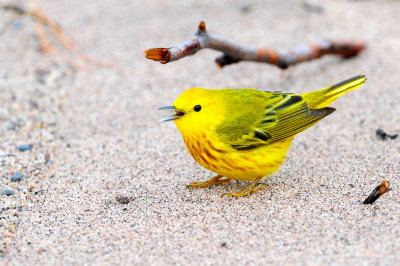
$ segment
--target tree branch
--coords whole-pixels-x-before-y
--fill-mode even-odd
[[[224,53],[215,60],[219,67],[243,61],[252,61],[266,63],[274,65],[282,69],[285,69],[292,65],[307,61],[313,60],[329,54],[336,55],[346,58],[350,58],[356,56],[365,49],[365,44],[361,42],[341,42],[321,41],[311,45],[298,47],[292,50],[276,50],[265,48],[260,48],[250,45],[242,45],[237,42],[217,35],[211,34],[206,31],[206,26],[203,20],[199,25],[198,29],[192,39],[169,48],[153,48],[145,50],[145,57],[152,60],[160,62],[164,64],[178,60],[189,55],[192,55],[201,49],[208,48]]]

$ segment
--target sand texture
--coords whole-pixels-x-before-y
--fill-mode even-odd
[[[172,265],[261,265],[270,264],[323,265],[394,265],[400,262],[400,138],[381,140],[375,134],[379,128],[390,134],[400,134],[400,2],[391,0],[373,1],[277,1],[197,1],[153,1],[99,0],[95,1],[39,0],[39,5],[74,40],[81,51],[95,58],[114,63],[112,68],[104,68],[88,64],[86,70],[71,67],[55,54],[40,54],[32,20],[24,16],[0,36],[0,190],[13,190],[13,196],[0,195],[0,264],[7,265],[92,265]],[[365,74],[369,80],[362,88],[346,95],[332,105],[338,110],[318,124],[297,136],[280,171],[267,178],[268,188],[243,199],[220,197],[223,193],[241,189],[245,182],[196,190],[185,189],[188,183],[210,178],[213,174],[195,163],[186,150],[180,135],[173,123],[157,123],[167,113],[156,110],[161,106],[170,105],[179,94],[190,87],[221,88],[246,87],[264,90],[281,90],[300,93],[329,86],[358,74]],[[168,47],[192,37],[200,20],[205,20],[209,31],[243,43],[276,48],[291,48],[323,39],[366,41],[367,49],[358,57],[347,60],[332,56],[295,66],[285,71],[270,65],[244,62],[218,69],[214,63],[217,52],[204,49],[194,56],[164,65],[145,59],[142,51],[152,47]],[[362,205],[363,201],[378,184],[385,179],[391,183],[391,190],[372,205]],[[0,27],[12,15],[0,10]],[[24,174],[20,181],[10,182],[15,173]],[[19,145],[32,145],[31,150],[19,151]],[[22,1],[1,0],[2,4]],[[68,53],[56,42],[60,52]]]

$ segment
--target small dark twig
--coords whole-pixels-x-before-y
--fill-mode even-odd
[[[386,140],[388,138],[392,139],[396,139],[398,136],[398,134],[390,135],[385,132],[381,129],[378,129],[376,132],[377,136],[382,140]]]
[[[2,28],[0,31],[0,36],[1,36],[11,27],[14,22],[26,13],[26,12],[22,7],[11,5],[3,5],[5,6],[0,6],[0,8],[6,11],[10,11],[14,13],[12,17],[5,22],[3,23]]]
[[[13,5],[2,5],[4,6],[0,7],[6,11],[11,11],[19,15],[23,15],[27,13],[27,11],[23,8],[19,6]]]
[[[390,184],[388,181],[385,180],[381,182],[381,184],[376,187],[368,197],[364,200],[363,204],[373,204],[379,197],[383,195],[389,190]]]
[[[344,58],[348,58],[356,56],[365,49],[365,44],[360,42],[332,42],[327,40],[318,42],[312,45],[298,47],[292,50],[276,50],[265,48],[260,48],[250,45],[242,45],[237,42],[217,35],[211,34],[207,32],[205,22],[201,21],[199,25],[198,29],[192,39],[172,47],[168,48],[153,48],[145,50],[145,57],[152,60],[161,62],[163,64],[175,61],[187,56],[195,54],[199,49],[208,48],[223,52],[223,54],[215,60],[219,67],[243,61],[250,61],[261,62],[275,65],[281,69],[285,69],[292,65],[316,59],[328,54],[340,56]]]

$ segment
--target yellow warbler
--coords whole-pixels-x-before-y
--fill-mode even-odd
[[[301,94],[267,91],[260,91],[252,89],[233,89],[211,90],[199,88],[193,88],[186,91],[177,98],[172,106],[161,107],[160,109],[169,109],[175,112],[172,116],[163,119],[160,121],[169,121],[173,120],[181,133],[187,148],[194,159],[201,165],[218,174],[206,182],[195,182],[189,185],[188,188],[202,188],[223,183],[229,183],[231,179],[250,181],[252,182],[243,189],[226,195],[239,197],[248,195],[265,187],[260,180],[278,170],[293,139],[296,134],[310,127],[326,116],[332,113],[335,109],[327,106],[338,97],[363,85],[366,80],[365,76],[359,75],[322,90]]]

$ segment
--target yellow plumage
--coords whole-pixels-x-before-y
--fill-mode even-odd
[[[250,89],[235,89],[213,90],[194,88],[186,91],[177,98],[173,106],[168,106],[161,109],[171,109],[175,111],[174,115],[163,120],[164,121],[174,120],[183,137],[186,147],[195,160],[204,167],[218,174],[216,177],[204,182],[193,182],[188,188],[203,187],[229,182],[231,179],[252,181],[245,189],[226,194],[232,196],[245,196],[266,186],[258,183],[260,180],[278,170],[295,135],[313,125],[336,109],[327,106],[338,97],[363,85],[366,80],[364,76],[357,76],[332,86],[318,91],[301,94],[278,92],[266,92]]]

